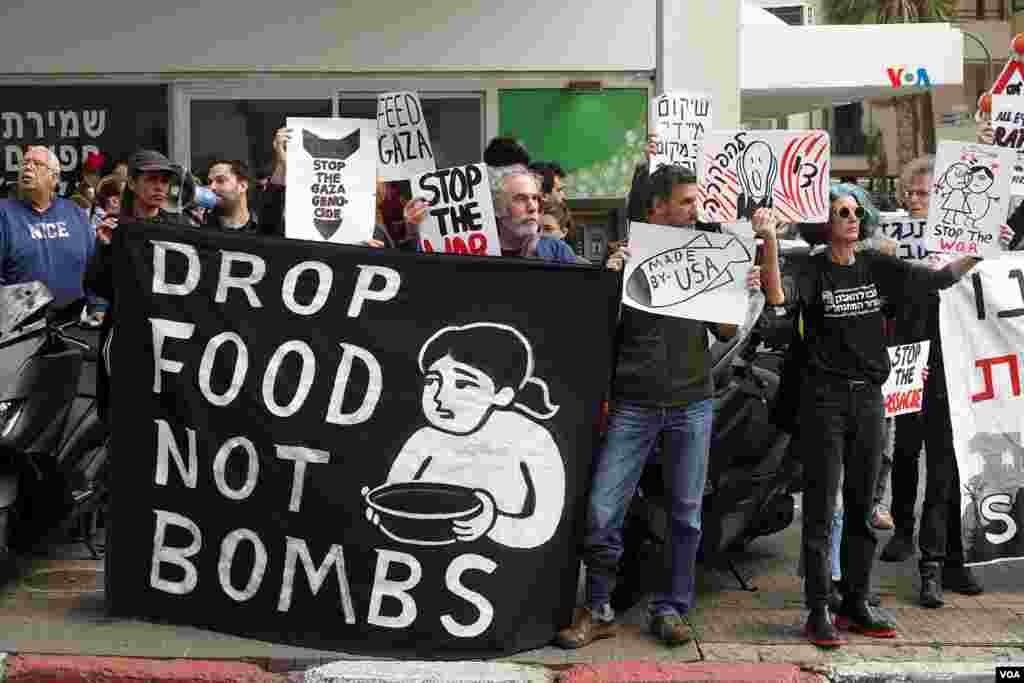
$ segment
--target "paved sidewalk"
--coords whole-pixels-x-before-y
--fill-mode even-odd
[[[888,641],[852,636],[849,646],[830,653],[806,644],[800,633],[803,617],[801,584],[795,573],[800,529],[796,523],[781,534],[756,541],[742,557],[741,568],[760,589],[755,592],[744,592],[729,573],[702,571],[698,584],[698,608],[690,615],[697,639],[690,645],[668,650],[646,633],[642,605],[625,615],[622,635],[573,652],[547,647],[506,658],[496,663],[535,666],[566,681],[621,680],[798,680],[826,673],[838,680],[860,680],[853,675],[880,666],[895,673],[900,667],[951,675],[957,663],[992,669],[999,663],[1024,663],[1024,563],[985,566],[977,571],[988,591],[974,598],[947,592],[947,607],[930,611],[915,605],[918,586],[915,560],[896,565],[879,562],[876,577],[884,606],[896,616],[900,636]],[[37,558],[18,582],[0,593],[0,652],[8,653],[9,680],[174,680],[224,680],[285,681],[311,669],[340,660],[350,660],[350,668],[364,665],[368,658],[262,642],[189,627],[106,617],[103,607],[101,563],[86,559],[81,549],[57,549],[58,558]],[[47,661],[67,663],[54,655],[139,658],[155,660],[201,660],[250,669],[223,669],[234,677],[217,679],[215,666],[193,662],[191,672],[205,671],[202,678],[180,678],[190,664],[166,665],[160,679],[139,660],[115,661],[122,673],[134,671],[133,678],[28,678],[23,665],[44,666]],[[104,670],[110,660],[83,660]],[[452,673],[429,680],[465,680]]]

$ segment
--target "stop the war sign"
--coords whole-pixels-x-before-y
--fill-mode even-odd
[[[414,180],[413,191],[425,198],[428,204],[427,216],[420,228],[421,243],[424,252],[435,252],[499,256],[501,252],[487,170],[485,164],[473,164],[424,173]]]

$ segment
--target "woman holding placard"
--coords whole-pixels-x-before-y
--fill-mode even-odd
[[[806,365],[800,397],[799,422],[821,428],[800,430],[799,445],[808,484],[804,494],[803,549],[807,564],[806,598],[810,613],[804,633],[812,643],[832,648],[843,643],[836,626],[874,637],[895,637],[895,623],[868,605],[868,593],[877,540],[870,524],[874,490],[881,459],[883,409],[881,387],[890,372],[890,362],[884,338],[878,333],[882,326],[881,298],[905,291],[933,291],[948,287],[978,262],[972,257],[960,258],[938,272],[872,250],[856,251],[855,244],[873,233],[879,217],[863,189],[853,184],[837,184],[830,191],[831,211],[824,238],[828,245],[824,251],[809,257],[796,276],[796,297],[804,332],[802,343]],[[827,603],[830,589],[829,530],[842,474],[845,515],[841,554],[847,589],[834,623]]]

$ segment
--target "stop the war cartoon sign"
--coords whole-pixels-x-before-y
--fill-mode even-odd
[[[414,179],[413,192],[427,200],[427,215],[420,227],[420,238],[423,251],[449,253],[500,256],[501,252],[487,169],[485,164],[473,164],[425,173]]]
[[[999,255],[1003,250],[998,238],[1000,227],[1007,215],[1010,196],[1010,184],[1017,152],[1009,148],[976,144],[943,141],[938,144],[935,166],[934,184],[930,200],[928,222],[925,238],[925,246],[928,251],[982,257]]]
[[[377,133],[378,165],[378,175],[384,181],[407,180],[419,174],[436,170],[435,157],[431,146],[427,124],[418,93],[402,91],[378,95]]]
[[[291,238],[350,244],[357,244],[371,239],[375,222],[375,211],[377,130],[374,120],[334,118],[287,118],[286,125],[293,130],[287,149],[288,158],[285,214],[285,235]]]

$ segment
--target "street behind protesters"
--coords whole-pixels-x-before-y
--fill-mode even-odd
[[[826,239],[829,247],[804,262],[797,276],[796,297],[804,332],[802,343],[806,365],[799,401],[799,422],[806,427],[799,431],[798,447],[803,459],[805,481],[809,482],[804,493],[803,548],[807,564],[805,590],[809,614],[805,629],[806,637],[817,646],[834,647],[844,643],[836,625],[871,637],[895,637],[895,623],[867,603],[877,538],[870,524],[874,490],[880,464],[883,408],[881,387],[890,372],[890,361],[884,338],[879,334],[882,324],[881,296],[894,297],[903,291],[926,292],[948,287],[977,263],[977,258],[963,257],[938,272],[871,250],[856,252],[855,243],[876,226],[879,218],[861,187],[843,183],[830,188],[831,210]],[[846,589],[834,624],[828,601],[830,589],[829,534],[840,478],[843,482],[844,519],[841,559]]]
[[[663,569],[650,579],[653,594],[649,603],[650,631],[667,645],[680,645],[692,639],[683,618],[693,606],[695,560],[701,536],[701,511],[711,433],[713,406],[708,331],[725,340],[735,335],[738,327],[656,315],[624,307],[621,311],[618,354],[609,408],[607,440],[596,461],[589,495],[587,528],[582,557],[587,569],[586,604],[576,609],[572,624],[558,632],[555,643],[566,648],[577,648],[618,633],[611,601],[623,549],[623,527],[626,513],[643,470],[652,455],[658,436],[664,435],[667,488],[669,492],[670,522]],[[697,177],[677,167],[667,167],[650,176],[645,195],[648,202],[647,223],[719,232],[720,226],[697,224]],[[765,263],[766,276],[772,277],[770,303],[782,304],[776,257]],[[759,213],[755,233],[774,241],[774,219],[771,213]],[[624,246],[607,259],[609,269],[622,270],[630,252]],[[761,290],[761,268],[753,265],[747,279],[748,289]]]

